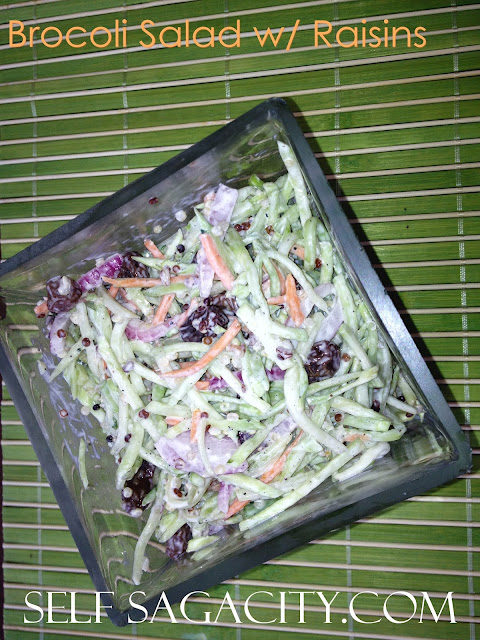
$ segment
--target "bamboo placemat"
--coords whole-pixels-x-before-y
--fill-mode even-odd
[[[418,496],[259,567],[213,589],[188,610],[193,618],[208,608],[215,613],[227,590],[240,605],[253,591],[264,590],[263,605],[251,608],[256,618],[267,621],[278,616],[278,592],[323,590],[328,598],[340,592],[332,606],[332,623],[327,625],[319,597],[307,594],[304,625],[292,608],[284,624],[236,624],[231,614],[221,615],[218,625],[195,627],[167,622],[164,611],[156,622],[117,629],[103,616],[101,624],[24,624],[23,617],[35,618],[24,602],[26,591],[77,591],[77,611],[93,614],[93,588],[5,387],[2,400],[5,629],[7,640],[35,637],[52,640],[92,633],[101,638],[212,638],[245,640],[304,637],[389,639],[414,638],[474,640],[478,618],[480,491],[478,460],[480,432],[480,173],[479,5],[460,0],[359,1],[189,0],[118,1],[26,0],[0,4],[0,121],[0,247],[3,260],[272,94],[287,98],[367,251],[399,308],[474,449],[474,472],[426,495]],[[67,28],[80,23],[86,30],[127,18],[129,48],[99,50],[88,44],[84,48],[8,47],[8,20]],[[313,47],[314,20],[330,20],[334,26],[361,26],[362,17],[381,25],[385,17],[394,25],[427,28],[425,48],[407,47],[406,33],[399,36],[396,48]],[[212,48],[142,49],[138,26],[144,18],[167,24],[209,25],[219,29],[241,19],[241,48]],[[427,590],[438,612],[447,591],[453,591],[457,624],[451,624],[446,609],[437,623],[429,615],[419,625],[418,616],[399,626],[384,618],[381,605],[389,593],[400,590],[417,595]],[[286,27],[283,43],[288,39],[296,20],[301,20],[290,51],[268,45],[260,49],[254,29]],[[373,626],[342,620],[350,599],[357,591],[376,591],[379,597],[364,595],[355,610],[366,620],[382,619]],[[408,620],[413,607],[403,598],[391,602],[388,610],[400,620]],[[299,596],[287,594],[287,602],[294,608]]]

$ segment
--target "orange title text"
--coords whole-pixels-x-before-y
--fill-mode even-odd
[[[214,26],[192,24],[188,19],[180,25],[156,26],[153,20],[145,19],[137,26],[129,27],[126,19],[117,19],[107,26],[100,25],[90,30],[78,25],[64,29],[54,25],[31,25],[18,20],[9,20],[9,48],[41,46],[53,49],[62,46],[78,49],[94,47],[98,49],[115,48],[125,48],[139,45],[146,50],[155,47],[173,48],[190,47],[206,48],[221,47],[230,49],[241,47],[242,39],[254,37],[260,48],[268,47],[289,51],[301,33],[302,46],[355,48],[404,47],[423,48],[427,43],[425,35],[426,27],[420,26],[413,28],[391,24],[389,18],[373,23],[363,19],[356,25],[339,26],[327,20],[315,20],[314,25],[301,25],[300,20],[296,20],[295,24],[273,29],[253,27],[253,31],[242,33],[240,19],[233,24],[217,30]]]

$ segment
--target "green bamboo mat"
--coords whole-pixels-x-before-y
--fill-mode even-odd
[[[78,591],[77,610],[90,615],[94,609],[93,588],[5,387],[2,401],[5,633],[8,640],[36,637],[51,640],[93,633],[100,638],[180,638],[242,640],[312,637],[384,640],[406,638],[474,640],[479,611],[480,443],[480,158],[479,5],[462,0],[358,1],[191,0],[117,1],[26,0],[0,4],[0,24],[14,18],[33,24],[69,27],[79,23],[88,30],[101,24],[111,27],[115,19],[128,18],[128,50],[39,46],[9,49],[6,27],[0,27],[0,245],[2,258],[6,259],[101,199],[273,94],[286,98],[374,264],[393,297],[426,360],[474,449],[474,471],[435,491],[411,499],[219,585],[190,607],[190,616],[200,618],[203,610],[216,611],[226,591],[240,604],[255,590],[271,592],[275,598],[260,593],[251,612],[265,622],[278,616],[279,591],[322,590],[330,597],[339,592],[332,608],[332,623],[327,625],[319,597],[306,594],[305,623],[299,623],[295,595],[286,595],[290,607],[284,623],[236,625],[231,613],[222,615],[217,625],[195,627],[167,622],[164,611],[155,622],[117,629],[103,616],[101,624],[23,624],[26,591]],[[361,19],[427,29],[427,46],[417,50],[400,37],[396,48],[313,48],[313,21],[330,20],[336,25],[361,26]],[[138,46],[140,21],[213,26],[217,29],[241,19],[241,48],[142,49]],[[453,591],[457,624],[451,624],[445,610],[436,624],[429,615],[420,625],[417,617],[399,626],[382,617],[382,604],[389,592],[429,592],[438,611],[446,591]],[[286,41],[297,18],[301,21],[290,52],[259,46],[253,29],[286,27]],[[359,599],[356,610],[366,620],[382,619],[373,626],[342,620],[353,594],[367,590],[379,593]],[[408,620],[413,610],[404,597],[390,601],[389,611],[400,620]]]

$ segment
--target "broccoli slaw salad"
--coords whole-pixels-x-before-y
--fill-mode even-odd
[[[318,215],[291,147],[277,142],[286,170],[276,181],[264,182],[255,175],[239,190],[221,184],[206,195],[187,224],[167,240],[145,239],[143,252],[116,253],[76,280],[61,274],[46,282],[47,295],[35,308],[36,316],[45,317],[51,353],[57,359],[54,369],[38,364],[49,383],[63,375],[83,415],[96,418],[117,464],[115,481],[126,514],[146,518],[134,552],[132,580],[137,585],[148,565],[144,552],[151,539],[159,542],[172,560],[192,553],[200,559],[234,527],[244,532],[278,515],[307,496],[329,478],[336,483],[361,473],[390,450],[390,443],[401,438],[410,419],[423,419],[423,409],[364,302],[346,275],[342,261]],[[79,441],[79,471],[84,487],[88,489],[85,439]],[[179,212],[176,220],[186,220],[186,213]]]

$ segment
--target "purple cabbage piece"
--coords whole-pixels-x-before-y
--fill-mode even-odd
[[[214,377],[209,380],[209,390],[211,391],[222,390],[228,387],[228,385],[223,378]],[[232,372],[243,385],[243,380],[242,373],[239,371]]]
[[[113,278],[116,278],[123,264],[123,257],[119,254],[115,254],[109,258],[101,265],[92,269],[80,277],[77,281],[84,292],[94,289],[102,283],[102,276]]]
[[[180,434],[174,438],[160,437],[155,445],[158,452],[165,461],[173,467],[186,472],[194,472],[203,477],[209,477],[200,456],[197,443],[190,440],[190,432],[188,431]],[[220,466],[226,470],[221,473],[233,473],[244,470],[247,466],[246,462],[239,466],[233,467],[228,465],[228,461],[239,446],[228,437],[224,437],[219,439],[207,432],[205,436],[205,443],[207,455],[214,472]]]
[[[144,322],[139,319],[132,319],[126,327],[125,332],[126,337],[130,340],[139,340],[150,343],[165,336],[176,324],[176,315],[159,324],[153,326],[149,323]]]
[[[214,270],[208,261],[202,245],[197,252],[197,260],[196,273],[198,277],[199,290],[201,298],[208,298],[212,289],[214,278]]]
[[[207,221],[219,230],[218,235],[223,239],[228,228],[238,196],[238,191],[220,183],[211,208],[205,215]]]
[[[332,340],[338,331],[344,320],[342,307],[338,296],[337,295],[335,302],[327,316],[325,318],[315,338],[315,342],[327,341],[328,342]]]
[[[49,328],[50,350],[53,355],[59,357],[63,357],[67,351],[66,346],[67,329],[70,322],[70,314],[67,312],[61,312],[56,315]],[[58,337],[58,331],[63,331],[65,332],[65,337]]]
[[[224,483],[223,482],[220,484],[220,488],[218,492],[218,507],[220,511],[226,514],[228,511],[230,499],[231,495],[233,491],[233,485]]]
[[[285,371],[281,370],[278,366],[274,364],[271,370],[266,370],[267,378],[271,381],[279,381],[284,379],[285,375]]]

